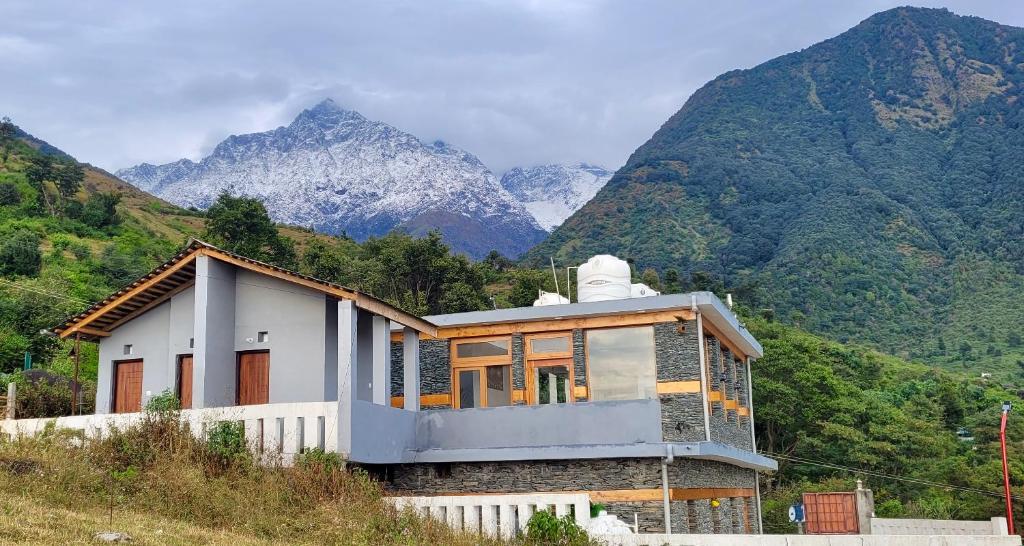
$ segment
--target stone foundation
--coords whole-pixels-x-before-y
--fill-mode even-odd
[[[566,492],[595,491],[594,501],[603,504],[607,510],[632,526],[635,514],[641,532],[664,533],[663,504],[661,498],[661,460],[657,458],[638,459],[597,459],[392,465],[386,468],[387,488],[396,493],[418,495],[501,493]],[[757,532],[753,498],[729,497],[671,501],[670,505],[674,533],[712,533]],[[683,458],[675,460],[669,467],[669,488],[675,490],[722,489],[755,489],[755,471],[719,462]],[[745,505],[750,515],[744,516]],[[644,500],[629,500],[638,496]]]

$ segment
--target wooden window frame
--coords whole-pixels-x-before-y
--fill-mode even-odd
[[[512,335],[502,335],[500,336],[492,336],[454,339],[451,341],[450,356],[451,368],[512,364]],[[505,355],[498,355],[474,357],[458,357],[458,346],[469,343],[473,343],[490,342],[491,341],[507,341],[508,348]]]
[[[488,364],[469,365],[452,368],[452,390],[451,401],[453,409],[462,409],[461,404],[460,387],[461,381],[458,375],[462,372],[471,371],[477,371],[480,377],[480,404],[479,408],[485,408],[489,407],[487,393],[487,379],[486,375],[489,368],[501,366],[509,368],[509,379],[510,399],[514,404],[514,399],[515,392],[512,382],[513,381],[511,363],[492,363]],[[475,408],[465,408],[468,409],[477,409]]]
[[[534,376],[534,372],[537,367],[554,366],[562,366],[566,368],[568,373],[569,389],[566,403],[575,403],[575,381],[573,355],[573,332],[569,330],[530,334],[524,335],[524,351],[525,397],[526,405],[540,405],[536,397],[536,388]],[[566,337],[569,342],[568,351],[559,352],[533,353],[531,342],[536,339],[549,339]]]
[[[587,392],[587,401],[593,401],[591,386],[591,372],[592,368],[590,360],[589,345],[587,338],[588,332],[595,331],[604,331],[620,329],[638,328],[650,328],[652,332],[652,339],[655,352],[655,396],[654,400],[661,399],[657,392],[657,339],[654,333],[654,323],[645,323],[643,324],[627,324],[610,326],[606,326],[582,329],[582,333],[584,348],[584,356],[585,372]]]

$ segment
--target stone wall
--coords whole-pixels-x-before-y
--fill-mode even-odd
[[[388,468],[388,489],[397,493],[419,495],[442,495],[446,494],[656,490],[661,488],[661,460],[657,458],[639,459],[597,459],[394,465]],[[712,508],[712,498],[689,501],[671,501],[674,532],[710,532],[731,533],[737,530],[737,521],[742,522],[742,499],[717,498],[719,506]],[[677,458],[669,468],[669,488],[754,488],[756,477],[754,471],[715,461]],[[628,502],[618,501],[601,502],[609,512],[631,524],[636,513],[641,532],[663,532],[663,506],[661,500]],[[756,526],[756,516],[751,515],[752,521]]]
[[[575,386],[587,387],[586,353],[585,346],[585,337],[582,329],[573,329],[572,334],[573,358],[574,382]],[[589,397],[577,397],[576,401],[586,401]]]
[[[518,390],[525,391],[525,367],[524,344],[524,339],[522,334],[512,334],[511,339],[512,345],[511,349],[512,355],[512,372],[513,389]],[[515,403],[518,405],[524,404],[526,400]]]

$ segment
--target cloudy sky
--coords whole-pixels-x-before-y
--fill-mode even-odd
[[[227,135],[267,130],[289,122],[299,111],[326,97],[427,140],[442,139],[472,152],[499,173],[513,166],[588,160],[615,169],[703,84],[726,70],[750,67],[786,52],[798,50],[842,32],[873,13],[901,3],[882,1],[684,1],[496,0],[436,2],[240,1],[2,0],[0,16],[0,115],[7,115],[26,130],[83,160],[111,170],[142,162],[161,163],[184,157],[199,159]],[[1024,26],[1024,3],[1001,0],[928,3],[1018,26]]]

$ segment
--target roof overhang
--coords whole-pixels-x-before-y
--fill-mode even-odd
[[[437,328],[431,322],[407,313],[373,297],[339,285],[311,277],[223,250],[204,242],[193,239],[181,252],[146,275],[53,329],[62,339],[74,335],[82,339],[93,341],[108,336],[114,329],[156,307],[195,284],[197,259],[201,256],[206,256],[232,265],[303,286],[342,300],[351,300],[358,307],[431,336],[437,336]]]

